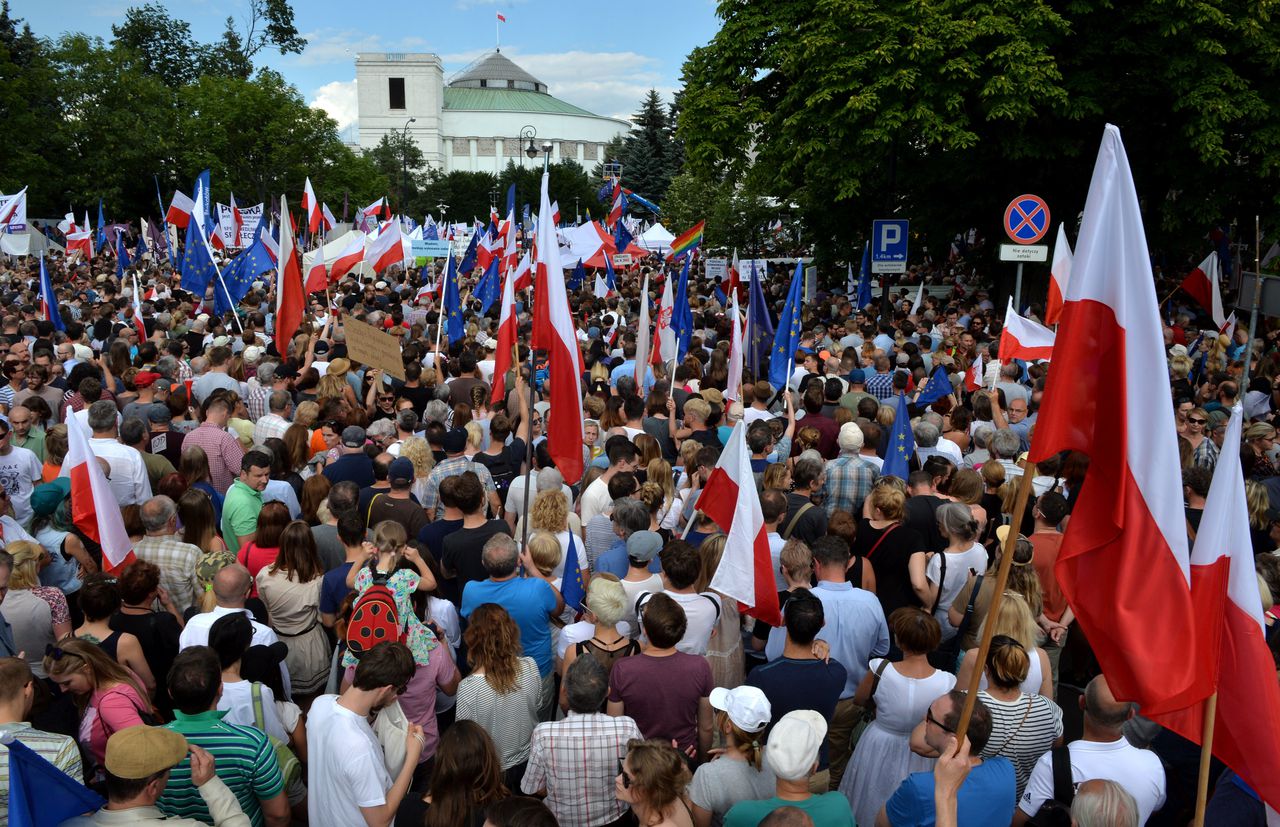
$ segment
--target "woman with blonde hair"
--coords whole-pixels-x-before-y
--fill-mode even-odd
[[[1250,479],[1245,481],[1245,488],[1251,543],[1255,555],[1273,551],[1277,546],[1270,536],[1270,501],[1266,487],[1260,483]]]
[[[1031,773],[1041,756],[1050,750],[1063,732],[1062,710],[1048,695],[1027,689],[1029,671],[1037,660],[1020,642],[1010,636],[998,634],[993,637],[984,668],[979,697],[991,714],[991,733],[981,754],[983,758],[1003,757],[1009,760],[1015,771],[1016,797],[1020,799]],[[968,677],[958,676],[958,682]]]
[[[493,602],[479,605],[471,614],[468,627],[462,635],[473,671],[459,683],[456,694],[456,720],[473,720],[482,726],[495,742],[508,786],[514,790],[522,779],[529,754],[531,737],[538,720],[542,681],[535,660],[522,654],[519,627],[504,608]]]
[[[356,397],[356,390],[347,379],[352,365],[347,358],[338,358],[331,361],[328,365],[325,376],[321,378],[319,388],[319,397],[323,398],[327,395],[337,396],[347,403],[348,408],[353,410],[362,408]],[[326,384],[325,380],[332,376],[343,384],[338,389],[331,383]],[[325,392],[327,388],[333,388],[338,392],[330,394]]]
[[[318,403],[311,401],[303,401],[298,403],[295,409],[293,419],[293,424],[311,430],[319,418],[320,409]]]
[[[1195,407],[1186,415],[1186,431],[1180,435],[1189,443],[1191,450],[1191,465],[1211,470],[1215,467],[1219,453],[1218,446],[1208,437],[1210,420],[1206,409],[1199,407]]]
[[[529,526],[531,531],[541,530],[552,534],[559,543],[560,551],[560,559],[550,576],[557,578],[563,577],[566,563],[571,552],[577,557],[579,568],[585,577],[588,572],[588,566],[584,543],[579,522],[577,532],[571,530],[569,504],[561,488],[538,491],[530,507]],[[517,525],[517,537],[521,527]]]
[[[711,691],[709,702],[714,711],[714,729],[723,736],[724,749],[718,759],[701,765],[694,774],[688,790],[693,824],[697,827],[709,827],[714,824],[721,824],[727,811],[740,800],[760,800],[772,797],[776,790],[776,780],[772,771],[763,765],[763,736],[772,716],[769,700],[758,687],[740,686],[731,690],[716,688]]]
[[[565,628],[562,634],[567,642],[561,659],[560,674],[565,675],[572,664],[579,656],[588,655],[594,658],[610,673],[618,659],[636,654],[640,651],[639,642],[618,629],[627,614],[629,600],[626,592],[617,578],[610,573],[599,573],[593,577],[587,591],[585,606],[584,621]],[[567,712],[569,708],[565,686],[562,682],[559,700],[561,708]]]
[[[922,579],[926,552],[923,538],[917,530],[904,524],[906,495],[890,477],[880,477],[866,498],[853,541],[850,546],[853,559],[869,565],[874,575],[875,593],[887,618],[897,609],[905,606],[918,607],[921,603],[917,589],[917,580]],[[858,567],[855,563],[849,570],[855,574]]]
[[[427,490],[427,480],[435,464],[434,456],[427,441],[420,437],[415,436],[405,439],[400,445],[400,456],[406,457],[413,463],[415,478],[411,486],[411,493],[422,503]]]
[[[68,603],[62,591],[54,587],[41,586],[38,573],[51,563],[49,552],[39,544],[25,540],[12,540],[4,548],[12,557],[12,567],[7,593],[4,598],[6,609],[4,613],[12,628],[13,641],[18,652],[25,652],[26,659],[36,677],[46,677],[41,658],[47,646],[71,634],[72,626]]]
[[[721,609],[715,633],[711,636],[705,656],[711,666],[714,685],[728,689],[735,688],[742,683],[745,667],[741,629],[742,623],[736,600],[720,595]],[[727,535],[723,533],[716,533],[704,540],[697,550],[703,564],[694,588],[695,594],[707,591],[723,556]],[[712,590],[711,594],[721,594]]]
[[[791,471],[787,463],[778,462],[771,464],[765,469],[762,480],[762,489],[777,489],[786,492],[791,491]]]
[[[94,643],[67,637],[45,648],[41,669],[62,691],[73,695],[81,723],[78,741],[92,763],[84,774],[86,781],[103,781],[106,746],[111,734],[130,727],[158,723],[155,709],[147,698],[144,686],[128,669],[118,663]]]
[[[641,827],[693,827],[692,809],[686,791],[691,779],[684,757],[669,743],[657,740],[634,740],[629,743],[627,755],[622,761],[615,783],[615,796],[629,805]]]
[[[455,411],[455,427],[462,427],[466,433],[466,442],[464,450],[464,455],[469,459],[473,459],[480,451],[483,443],[484,435],[483,429],[477,421],[469,420],[462,426],[457,425],[458,417]],[[458,408],[465,407],[460,404]]]
[[[978,625],[977,633],[979,641],[987,623],[994,623],[994,635],[1002,635],[1013,639],[1024,649],[1029,660],[1028,671],[1021,684],[1023,692],[1053,697],[1052,676],[1047,654],[1035,644],[1040,633],[1030,606],[1022,595],[1011,591],[1006,591],[1003,595],[995,617],[988,616]],[[973,670],[976,666],[977,648],[967,651],[957,672],[957,683],[966,687]],[[979,688],[987,688],[986,676],[980,679]]]
[[[1000,539],[993,562],[982,576],[977,595],[973,596],[973,590],[979,579],[977,575],[971,577],[954,599],[948,611],[948,616],[952,625],[959,628],[963,622],[966,614],[970,614],[966,631],[959,644],[961,653],[976,648],[980,640],[978,631],[983,620],[987,616],[997,577],[997,572],[1004,548],[1004,541]],[[1037,572],[1033,564],[1033,546],[1027,537],[1019,536],[1015,543],[1013,559],[1009,570],[1005,591],[1019,594],[1026,602],[1034,618],[1040,618],[1043,613],[1042,588]],[[998,539],[1006,535],[1008,529],[1002,526],[998,531]],[[973,602],[972,612],[967,611],[971,598]]]

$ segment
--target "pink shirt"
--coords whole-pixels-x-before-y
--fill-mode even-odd
[[[94,690],[80,724],[79,740],[82,745],[86,745],[97,767],[101,768],[105,759],[106,743],[111,734],[130,727],[146,724],[140,715],[143,711],[149,712],[150,706],[130,683],[119,683],[105,690]]]

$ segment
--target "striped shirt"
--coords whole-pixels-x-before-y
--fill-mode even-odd
[[[527,768],[521,784],[522,791],[531,795],[546,789],[546,803],[563,827],[597,827],[615,821],[625,812],[627,806],[616,798],[614,786],[618,763],[626,755],[628,741],[643,738],[634,720],[626,716],[613,717],[600,713],[582,714],[570,712],[564,720],[539,724],[533,734]]]
[[[482,726],[494,741],[504,771],[528,760],[532,733],[537,722],[541,692],[541,679],[537,664],[533,658],[523,656],[519,658],[517,684],[514,690],[504,695],[496,693],[483,675],[472,674],[461,681],[456,693],[456,720],[473,720]]]
[[[185,736],[189,743],[207,750],[215,759],[217,775],[235,795],[243,811],[255,827],[262,827],[264,820],[260,802],[271,799],[283,791],[284,783],[274,749],[265,734],[256,728],[229,724],[222,720],[226,712],[215,710],[190,716],[175,709],[176,720],[165,727]],[[189,756],[174,768],[157,805],[166,816],[190,818],[212,824],[213,820],[203,799],[192,780]]]
[[[1010,701],[997,700],[985,691],[980,691],[978,696],[990,711],[992,723],[991,733],[980,757],[987,758],[1002,756],[1009,760],[1014,767],[1017,795],[1020,799],[1039,757],[1052,748],[1053,742],[1063,733],[1063,712],[1055,702],[1044,696],[1024,693],[1017,699]]]
[[[11,735],[79,783],[83,783],[81,756],[75,740],[67,736],[34,729],[26,722],[0,724],[0,737]],[[10,776],[8,749],[0,746],[0,825],[8,825],[9,780]]]

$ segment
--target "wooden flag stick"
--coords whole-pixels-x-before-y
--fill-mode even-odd
[[[967,687],[965,700],[955,734],[958,754],[960,744],[964,741],[976,701],[980,683],[995,629],[994,619],[998,614],[1018,540],[1020,535],[1017,529],[1021,525],[1027,502],[1032,490],[1032,481],[1036,471],[1036,464],[1028,462],[1020,479],[1011,518],[1010,529],[1006,536],[997,571],[995,584],[986,616],[994,622],[983,623],[983,632],[974,668]]]
[[[1204,714],[1201,751],[1197,787],[1197,795],[1193,827],[1203,827],[1207,803],[1209,775],[1212,758],[1212,749],[1216,716],[1217,692],[1215,692],[1204,701]]]
[[[1158,308],[1161,307],[1170,300],[1172,296],[1177,293],[1180,288],[1181,290],[1181,284],[1179,284],[1162,299],[1157,306]]]

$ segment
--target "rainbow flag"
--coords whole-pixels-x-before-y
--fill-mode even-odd
[[[668,260],[674,260],[690,253],[695,249],[699,247],[702,241],[705,224],[704,219],[672,241],[672,253],[668,256]]]

